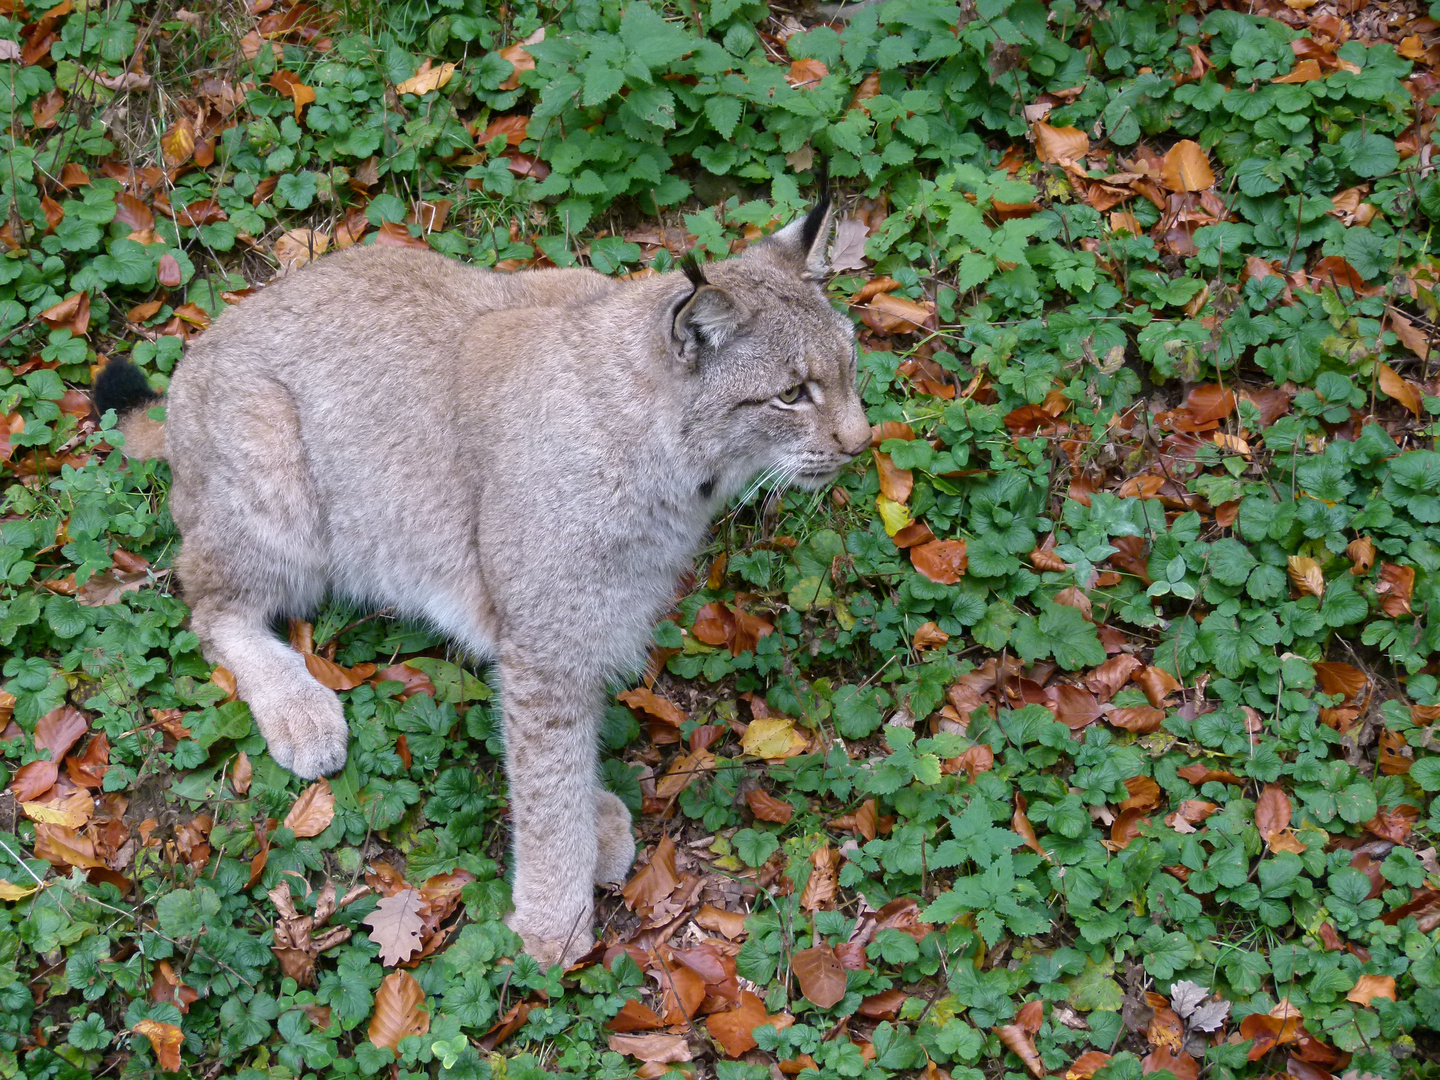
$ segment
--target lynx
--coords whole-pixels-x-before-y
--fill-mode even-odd
[[[127,455],[167,457],[174,475],[169,504],[183,540],[175,567],[207,658],[231,670],[275,761],[305,779],[333,773],[344,766],[349,731],[341,704],[275,631],[276,619],[311,613],[328,593],[387,608],[433,625],[499,676],[513,836],[513,928],[540,963],[571,962],[592,947],[593,884],[622,881],[636,852],[629,811],[599,784],[597,730],[607,684],[642,665],[655,623],[673,604],[676,578],[692,564],[716,512],[757,476],[819,490],[869,444],[870,429],[857,394],[854,328],[821,291],[831,216],[827,203],[733,258],[633,280],[615,280],[583,268],[494,273],[419,250],[360,246],[319,259],[227,311],[191,346],[170,381],[163,424],[148,413],[160,400],[137,367],[112,362],[96,380],[96,408],[116,409]]]

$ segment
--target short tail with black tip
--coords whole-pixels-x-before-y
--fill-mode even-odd
[[[149,417],[149,410],[163,402],[163,397],[152,389],[142,371],[128,360],[118,359],[108,363],[96,377],[92,390],[92,398],[97,414],[102,417],[112,408],[116,414],[118,428],[124,437],[123,453],[133,459],[165,458],[164,423]]]

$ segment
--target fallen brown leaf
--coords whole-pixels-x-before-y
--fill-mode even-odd
[[[419,1008],[424,1002],[424,993],[419,984],[409,972],[395,970],[385,977],[375,995],[374,1010],[367,1031],[368,1040],[375,1045],[398,1053],[398,1042],[410,1035],[423,1035],[429,1031],[430,1015]]]

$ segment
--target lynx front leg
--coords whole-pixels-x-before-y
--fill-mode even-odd
[[[549,672],[502,655],[499,668],[506,736],[507,770],[514,859],[513,896],[515,911],[507,922],[523,938],[526,951],[543,965],[571,963],[592,947],[593,891],[599,856],[596,773],[599,693],[567,672]]]
[[[202,599],[194,607],[192,621],[209,658],[230,670],[236,679],[240,697],[247,702],[275,762],[306,780],[340,771],[347,757],[348,727],[339,698],[310,675],[300,654],[276,637],[262,613],[231,607],[220,607]]]

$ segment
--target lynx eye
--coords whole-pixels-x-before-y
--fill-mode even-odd
[[[777,395],[777,400],[785,404],[793,404],[800,400],[806,396],[806,389],[804,384],[796,384]]]

